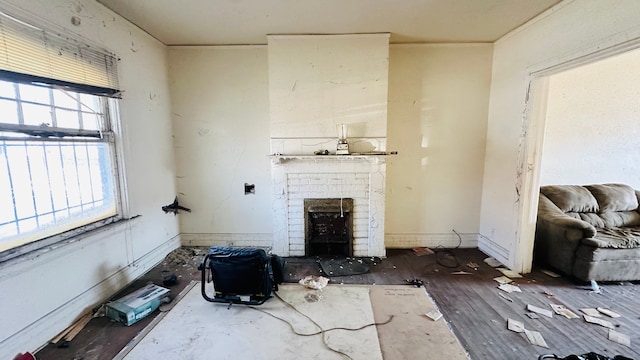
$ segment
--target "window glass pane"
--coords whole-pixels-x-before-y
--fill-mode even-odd
[[[27,147],[27,151],[29,164],[29,168],[31,175],[32,188],[37,214],[52,213],[52,203],[50,194],[51,192],[48,182],[48,178],[44,148],[35,144]]]
[[[0,213],[0,224],[6,223],[10,221],[15,220],[13,211],[14,207],[13,202],[12,189],[9,178],[8,165],[6,159],[6,142],[2,141],[0,144],[0,209],[4,209]]]
[[[82,128],[86,130],[100,130],[99,119],[97,115],[95,114],[87,113],[83,113],[82,115],[83,121],[83,123]]]
[[[28,166],[25,146],[13,143],[7,146],[8,165],[10,177],[12,183],[15,208],[18,218],[27,218],[35,215],[34,202],[32,194],[31,184]]]
[[[75,152],[72,144],[68,143],[63,143],[61,147],[62,161],[62,168],[66,190],[67,203],[71,207],[80,206],[81,203],[78,182],[78,178],[75,157]]]
[[[51,110],[50,106],[30,104],[26,103],[22,103],[22,107],[25,125],[34,125],[39,126],[45,124],[48,126],[52,126]]]
[[[0,99],[0,122],[10,124],[19,124],[17,108],[17,104],[15,101]]]
[[[79,113],[75,111],[66,110],[62,109],[56,109],[56,127],[62,128],[79,129]]]
[[[55,106],[67,108],[72,109],[78,109],[79,105],[77,98],[79,94],[57,89],[53,89],[54,102]]]
[[[22,101],[23,100],[41,103],[42,104],[50,104],[49,88],[44,87],[36,86],[21,84],[19,84],[20,97]]]
[[[0,96],[5,97],[11,98],[15,98],[15,93],[14,84],[10,82],[0,81]]]
[[[101,112],[100,99],[98,96],[86,94],[79,94],[80,96],[81,108],[82,111],[93,112]]]

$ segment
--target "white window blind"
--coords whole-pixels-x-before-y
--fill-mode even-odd
[[[98,95],[115,97],[119,96],[116,67],[117,57],[107,51],[63,35],[54,33],[23,22],[5,13],[0,12],[0,77],[12,81],[72,88],[77,91]]]

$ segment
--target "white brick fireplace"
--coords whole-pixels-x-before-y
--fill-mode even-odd
[[[304,199],[350,198],[354,201],[353,218],[353,255],[358,257],[373,256],[385,256],[384,235],[385,177],[386,168],[385,157],[380,155],[352,156],[272,156],[273,193],[274,197],[273,219],[274,225],[274,252],[286,256],[305,256]]]
[[[273,252],[283,256],[305,256],[305,228],[304,199],[352,198],[354,207],[350,215],[353,220],[353,239],[351,253],[355,256],[385,256],[384,235],[385,182],[386,171],[385,156],[380,154],[386,152],[389,34],[354,34],[350,35],[274,35],[268,37],[271,166],[273,190]],[[337,127],[345,123],[349,131],[348,139],[350,155],[335,155],[338,137]],[[326,150],[330,155],[313,155],[318,150]]]

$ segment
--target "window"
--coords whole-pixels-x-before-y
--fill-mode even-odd
[[[0,251],[4,250],[116,215],[117,210],[113,161],[113,138],[108,117],[107,99],[98,96],[78,93],[73,91],[0,81],[0,204],[0,208],[11,210],[0,212]]]
[[[28,251],[119,219],[119,196],[112,109],[116,106],[114,98],[118,95],[115,68],[116,58],[111,54],[69,37],[46,31],[0,12],[0,254],[0,261],[7,259],[6,251],[31,243]],[[40,244],[34,241],[50,239]]]

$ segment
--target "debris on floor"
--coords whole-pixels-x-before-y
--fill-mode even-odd
[[[613,318],[618,318],[622,316],[609,309],[605,308],[597,307],[599,308],[596,308],[597,311],[603,314]]]
[[[595,324],[611,329],[615,329],[615,326],[610,322],[601,318],[593,317],[587,316],[589,315],[584,315],[584,319],[586,322]]]
[[[500,267],[496,269],[501,272],[505,276],[509,277],[510,278],[522,278],[522,275],[517,272],[510,270],[509,269]]]
[[[500,276],[502,277],[497,277],[492,279],[500,284],[508,284],[514,281],[505,276]]]
[[[412,249],[413,253],[417,256],[421,256],[430,255],[434,254],[433,250],[427,247],[417,247]]]
[[[570,319],[581,318],[563,305],[557,304],[550,304],[550,305],[555,313],[559,315],[563,316],[569,319]]]
[[[502,263],[497,260],[496,259],[492,257],[487,257],[489,258],[485,258],[484,261],[486,263],[490,266],[495,268],[496,267],[502,266]]]
[[[597,309],[593,308],[582,308],[584,309],[580,309],[580,311],[589,316],[594,317],[601,317],[601,314]]]
[[[434,321],[436,321],[442,318],[442,314],[437,310],[433,310],[428,313],[424,314],[428,317]]]
[[[527,316],[532,319],[539,319],[539,318],[538,314],[531,312],[529,312],[525,314]]]
[[[508,293],[517,292],[521,292],[521,290],[518,286],[510,284],[502,284],[498,286],[498,290],[499,289]]]
[[[498,295],[504,299],[510,302],[513,302],[513,299],[512,299],[503,293],[502,292],[498,292]]]
[[[475,270],[478,270],[479,266],[477,263],[473,262],[469,262],[468,264],[467,262],[467,267],[471,268]]]
[[[52,344],[58,344],[61,340],[65,340],[59,346],[63,347],[68,346],[68,342],[72,341],[88,323],[93,317],[93,314],[90,312],[85,314],[81,317],[75,322],[53,339],[51,341]]]
[[[631,341],[630,336],[616,331],[612,329],[610,329],[608,333],[608,339],[614,342],[624,345],[628,347],[631,347]]]
[[[309,275],[299,281],[299,285],[300,284],[310,289],[319,290],[327,286],[329,279],[322,276],[319,276]]]
[[[508,330],[515,331],[513,332],[521,333],[525,331],[524,323],[510,318],[508,318],[507,321],[507,326]]]
[[[529,304],[528,303],[526,309],[531,312],[551,318],[553,317],[553,314],[551,310],[545,309]]]
[[[464,271],[455,271],[457,272],[453,272],[450,274],[455,275],[471,275],[471,273]]]
[[[543,347],[548,348],[548,346],[546,342],[540,333],[536,331],[532,331],[528,330],[525,329],[525,334],[527,338],[530,342],[531,344]]]
[[[420,287],[424,285],[424,283],[421,279],[415,278],[417,279],[407,279],[406,282],[411,285],[413,285],[416,287]]]

